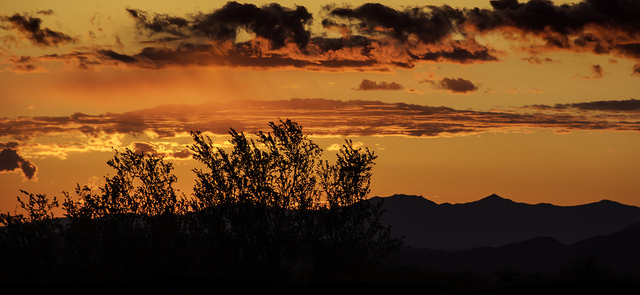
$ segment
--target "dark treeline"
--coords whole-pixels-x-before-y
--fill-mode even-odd
[[[108,163],[115,171],[114,175],[104,177],[106,183],[98,190],[78,185],[73,193],[64,192],[61,204],[56,198],[22,191],[28,200],[17,198],[24,213],[0,213],[0,283],[96,283],[183,277],[276,284],[294,284],[333,282],[369,276],[383,265],[384,259],[402,245],[401,241],[390,236],[390,229],[381,225],[382,205],[366,202],[375,154],[367,149],[356,148],[347,140],[333,163],[321,159],[322,150],[307,137],[294,121],[281,121],[269,124],[273,132],[256,134],[255,139],[230,129],[232,151],[217,148],[208,137],[198,132],[191,133],[195,142],[190,148],[194,159],[205,165],[203,169],[193,169],[197,179],[192,195],[179,195],[173,186],[177,178],[172,173],[172,164],[163,162],[163,158],[127,150],[117,153]],[[55,217],[51,210],[62,207],[65,218]]]

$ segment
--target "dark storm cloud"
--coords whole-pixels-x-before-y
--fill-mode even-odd
[[[333,5],[325,7],[329,17],[322,22],[328,27],[337,27],[346,32],[356,32],[366,36],[390,36],[404,42],[414,37],[426,44],[438,43],[449,38],[454,34],[463,35],[465,39],[472,38],[474,32],[484,33],[501,32],[511,35],[515,32],[537,37],[545,41],[547,49],[564,50],[591,51],[598,54],[609,53],[620,54],[637,60],[640,56],[640,37],[637,33],[640,29],[640,1],[618,0],[586,0],[577,3],[557,5],[547,0],[531,0],[522,3],[516,0],[499,0],[490,2],[492,9],[473,8],[469,9],[455,9],[445,5],[438,7],[430,6],[395,9],[380,4],[370,3],[354,8]],[[341,19],[349,20],[349,23],[340,23]],[[523,48],[529,45],[524,43]]]
[[[324,20],[323,23],[337,25],[348,25],[346,24],[339,24],[339,19],[345,19],[356,23],[356,30],[364,34],[382,34],[390,36],[403,42],[407,41],[410,37],[414,36],[424,43],[436,43],[449,36],[451,33],[456,32],[458,25],[465,21],[465,15],[463,11],[444,5],[440,7],[435,6],[417,7],[413,7],[399,10],[377,3],[367,3],[355,8],[341,7],[333,5],[323,7],[327,12],[329,18]],[[380,32],[380,28],[384,29]]]
[[[208,13],[199,12],[186,16],[153,13],[127,7],[127,12],[134,20],[140,34],[149,39],[139,42],[149,46],[133,54],[108,49],[43,56],[38,60],[59,60],[82,69],[92,69],[94,65],[111,65],[120,63],[140,68],[159,69],[172,66],[209,66],[242,67],[265,69],[276,68],[292,68],[310,70],[337,71],[351,70],[360,71],[388,71],[394,68],[414,68],[417,63],[426,62],[467,64],[499,61],[494,50],[477,42],[471,35],[461,39],[454,39],[450,36],[464,20],[463,11],[446,6],[427,6],[398,10],[379,4],[368,4],[355,8],[333,6],[324,8],[325,17],[321,23],[326,30],[338,30],[343,33],[343,37],[328,37],[324,32],[312,37],[311,29],[313,17],[305,7],[299,6],[288,8],[275,3],[262,6],[229,2],[223,6]],[[19,16],[26,31],[31,32],[35,43],[52,45],[74,40],[70,37],[40,28],[40,19]],[[26,71],[35,69],[34,64],[21,64],[13,69]],[[243,30],[249,33],[250,40],[238,40],[238,33]],[[360,20],[361,25],[354,29],[351,24],[351,20]]]
[[[631,57],[635,59],[639,59],[640,61],[640,43],[627,43],[625,44],[618,44],[616,48],[622,55]]]
[[[6,26],[0,26],[0,28],[3,28],[7,30],[17,30],[35,45],[43,47],[52,46],[57,46],[61,44],[76,42],[76,39],[64,33],[41,27],[42,19],[28,15],[22,15],[18,13],[11,16],[0,16],[0,22],[9,24]]]
[[[553,50],[562,50],[591,51],[597,54],[613,53],[636,59],[639,58],[637,45],[640,41],[637,33],[640,29],[640,1],[618,0],[586,0],[576,3],[557,5],[551,1],[543,0],[532,0],[521,3],[515,0],[489,1],[494,9],[471,9],[467,11],[467,27],[482,33],[503,30],[511,34],[514,30],[541,38],[545,43],[546,48]]]
[[[127,9],[130,15],[135,18],[139,26],[154,33],[166,33],[175,37],[200,36],[217,41],[235,41],[239,28],[270,41],[272,48],[281,48],[290,40],[303,50],[309,42],[310,34],[306,27],[312,22],[312,15],[303,7],[287,8],[275,3],[270,4],[259,7],[253,4],[243,4],[236,2],[229,2],[221,8],[209,13],[200,13],[188,19],[166,15],[156,14],[151,17],[147,12],[133,9]]]
[[[450,36],[464,20],[463,11],[446,6],[427,6],[398,10],[379,4],[366,4],[356,8],[329,6],[323,8],[324,17],[321,22],[325,30],[342,32],[343,37],[328,37],[324,32],[313,37],[310,28],[314,17],[305,7],[299,6],[288,8],[275,3],[262,6],[229,2],[220,8],[208,13],[199,12],[185,17],[160,14],[130,8],[126,10],[135,21],[140,33],[152,39],[141,42],[147,44],[162,43],[162,47],[149,46],[138,53],[130,55],[106,50],[97,53],[104,59],[145,68],[162,68],[168,66],[219,66],[269,68],[288,67],[315,70],[368,70],[387,71],[393,68],[412,68],[420,62],[466,63],[498,61],[494,51],[470,38],[463,40],[453,40]],[[247,31],[252,38],[247,41],[237,40],[240,30]],[[360,20],[360,25],[352,29],[352,20]]]
[[[363,79],[361,83],[359,84],[358,88],[353,89],[356,90],[362,91],[373,90],[400,90],[404,88],[403,86],[395,82],[383,82],[385,81],[377,82],[366,79]]]
[[[490,30],[502,27],[514,27],[529,32],[544,32],[548,30],[562,34],[574,34],[578,32],[583,32],[588,25],[599,25],[621,30],[630,33],[636,32],[640,27],[640,21],[637,16],[640,12],[640,2],[627,0],[586,0],[577,3],[557,5],[547,0],[532,0],[521,3],[515,0],[498,0],[489,2],[493,6],[493,10],[483,9],[473,9],[467,14],[470,23],[480,30]]]
[[[8,143],[0,143],[0,148],[2,149],[0,152],[0,173],[14,172],[18,172],[22,174],[25,179],[29,180],[34,179],[37,171],[37,167],[30,161],[25,159],[21,156],[18,153],[14,148],[19,145],[15,142],[10,142]]]
[[[280,48],[290,39],[303,50],[309,42],[310,34],[306,27],[311,23],[312,16],[304,6],[297,6],[292,9],[283,7],[276,3],[269,4],[262,7],[258,7],[252,4],[242,4],[235,2],[229,2],[226,5],[210,14],[203,15],[199,16],[193,27],[198,32],[212,38],[218,39],[222,38],[227,39],[235,36],[237,29],[241,28],[255,34],[272,42],[271,46],[274,48]]]
[[[324,31],[312,32],[314,18],[307,8],[302,6],[284,7],[275,3],[260,6],[231,2],[209,12],[197,12],[184,16],[154,13],[132,8],[126,9],[142,35],[149,39],[139,42],[150,46],[134,54],[102,49],[90,53],[95,56],[89,60],[105,64],[122,63],[137,67],[152,68],[163,68],[167,66],[216,66],[268,68],[296,68],[310,70],[325,70],[388,71],[394,68],[413,68],[419,63],[451,63],[466,64],[499,61],[500,53],[485,44],[480,44],[475,38],[480,35],[495,33],[509,35],[508,40],[521,43],[519,47],[537,54],[544,50],[590,52],[640,60],[640,17],[640,1],[620,0],[586,0],[576,3],[558,5],[548,0],[532,0],[525,2],[513,0],[490,1],[492,8],[453,8],[447,5],[437,6],[430,5],[395,8],[378,3],[368,3],[358,6],[335,4],[323,6],[316,21]],[[26,15],[2,16],[3,28],[18,30],[35,44],[42,46],[52,46],[76,40],[68,35],[41,27],[42,19]],[[239,40],[239,34],[245,30],[250,40]],[[78,60],[80,68],[91,68],[91,64]],[[541,59],[528,59],[532,64],[546,61]],[[23,65],[23,70],[34,70],[33,66]],[[342,37],[331,36],[328,32],[338,32]]]

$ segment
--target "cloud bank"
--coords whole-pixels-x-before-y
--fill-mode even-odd
[[[288,117],[298,122],[311,134],[326,136],[417,136],[422,137],[463,135],[534,128],[581,130],[640,131],[640,103],[635,99],[615,101],[599,101],[569,104],[524,106],[515,110],[507,109],[488,111],[458,110],[452,108],[400,103],[386,103],[378,101],[353,100],[347,101],[320,99],[292,99],[272,101],[259,101],[249,100],[224,103],[207,103],[196,105],[167,105],[125,113],[112,113],[101,115],[74,114],[70,116],[5,118],[0,120],[0,137],[22,141],[53,134],[79,134],[91,138],[114,134],[153,134],[161,139],[187,135],[194,130],[225,135],[232,128],[252,133],[263,129],[266,122]],[[154,151],[152,147],[137,146],[137,150]]]
[[[135,53],[120,52],[107,48],[49,56],[49,59],[75,60],[80,68],[92,68],[88,65],[120,65],[152,69],[171,67],[198,66],[273,69],[300,69],[318,71],[388,71],[394,68],[412,68],[421,63],[452,63],[465,64],[497,62],[504,53],[478,41],[482,37],[498,34],[515,43],[515,47],[528,51],[535,55],[549,51],[569,51],[611,55],[639,62],[631,71],[635,75],[640,64],[640,21],[640,5],[638,1],[618,0],[586,0],[577,3],[557,5],[548,0],[532,0],[525,2],[513,0],[489,1],[491,8],[453,8],[447,5],[436,6],[430,5],[395,8],[378,3],[367,3],[356,7],[346,4],[326,5],[315,15],[303,6],[284,7],[276,3],[260,6],[235,2],[230,2],[209,12],[197,12],[187,15],[162,14],[134,8],[123,9],[131,18],[144,47]],[[17,32],[37,46],[44,47],[76,42],[77,38],[41,26],[42,19],[26,14],[0,15],[0,28]],[[541,62],[549,59],[536,57],[529,62]]]

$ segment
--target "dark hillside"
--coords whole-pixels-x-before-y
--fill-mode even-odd
[[[409,246],[442,250],[467,250],[479,247],[496,247],[540,237],[550,237],[564,244],[571,244],[592,237],[610,234],[621,230],[632,224],[640,222],[640,208],[606,200],[589,204],[574,206],[557,206],[549,204],[528,204],[516,202],[493,195],[474,202],[458,204],[437,204],[418,196],[396,195],[385,198],[373,198],[373,202],[384,201],[385,214],[382,220],[385,225],[391,226],[394,234],[398,236],[404,236],[404,242]]]

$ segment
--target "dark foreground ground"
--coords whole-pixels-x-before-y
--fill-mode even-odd
[[[370,292],[395,294],[404,293],[447,294],[477,294],[481,292],[491,294],[513,294],[549,292],[591,292],[605,294],[620,294],[639,290],[640,284],[631,282],[615,281],[587,281],[544,283],[537,283],[487,284],[483,286],[441,286],[429,283],[378,283],[374,282],[309,284],[293,286],[276,286],[255,283],[209,280],[190,278],[166,278],[162,279],[121,282],[110,282],[86,284],[82,283],[68,284],[10,285],[1,285],[3,290],[14,290],[28,294],[58,292],[63,292],[67,294],[216,294],[232,292],[260,292],[275,291],[281,293],[302,293],[356,291],[360,293]]]
[[[133,277],[126,274],[130,270],[125,269],[110,278],[101,279],[97,277],[91,282],[76,278],[69,278],[66,282],[41,280],[36,284],[29,280],[18,283],[0,283],[0,295],[5,291],[14,290],[29,294],[59,292],[70,294],[222,294],[230,292],[260,292],[275,291],[281,293],[307,293],[314,292],[331,293],[345,291],[355,291],[361,294],[368,293],[413,294],[417,292],[427,294],[477,294],[481,292],[492,294],[539,294],[543,292],[600,292],[606,294],[621,294],[640,289],[640,273],[615,273],[610,269],[598,264],[573,264],[560,267],[552,271],[525,271],[512,267],[520,264],[509,265],[510,268],[479,271],[459,270],[455,271],[429,270],[428,266],[440,265],[436,256],[423,256],[409,255],[376,269],[362,268],[354,272],[320,278],[313,276],[299,274],[277,283],[217,279],[213,276],[199,275],[182,276],[176,272],[167,276],[153,276],[145,278]],[[446,256],[449,262],[456,262],[453,256]],[[406,249],[401,253],[416,253]]]

